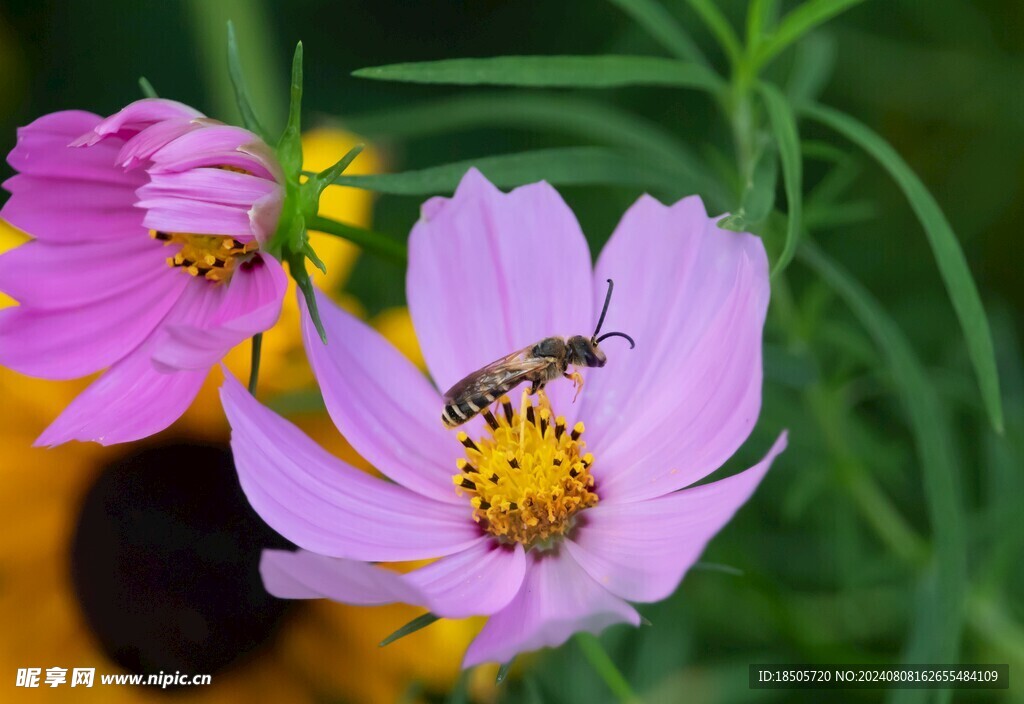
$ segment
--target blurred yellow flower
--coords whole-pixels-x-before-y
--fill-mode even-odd
[[[117,464],[157,447],[171,477],[196,468],[174,465],[174,452],[225,446],[228,432],[216,395],[217,374],[213,374],[194,406],[175,426],[143,445],[104,447],[90,443],[72,443],[49,450],[31,448],[32,441],[89,380],[58,382],[30,379],[0,368],[0,442],[4,448],[0,470],[0,616],[5,636],[0,642],[0,676],[14,680],[19,667],[96,667],[97,683],[92,689],[75,688],[81,697],[113,702],[167,701],[158,688],[100,686],[99,674],[123,672],[124,661],[149,662],[146,650],[203,636],[217,638],[219,621],[204,622],[185,604],[151,603],[138,612],[147,595],[132,593],[130,612],[111,595],[105,614],[83,601],[83,582],[107,585],[118,575],[91,574],[111,560],[117,537],[136,549],[145,549],[149,539],[196,532],[196,538],[179,551],[208,572],[216,567],[212,560],[232,536],[188,525],[191,511],[205,491],[202,477],[194,483],[195,500],[182,501],[180,512],[153,509],[154,497],[122,489],[107,495],[101,526],[107,529],[121,518],[133,526],[136,513],[170,521],[164,528],[114,536],[90,544],[84,539],[86,519],[101,480],[110,482]],[[319,701],[391,702],[415,692],[447,692],[458,675],[461,656],[479,623],[443,621],[381,650],[376,643],[420,613],[405,605],[369,609],[316,601],[292,607],[260,634],[263,643],[214,675],[211,687],[186,687],[174,693],[177,700],[194,702]],[[278,326],[267,335],[261,368],[260,396],[312,387],[299,334],[299,308],[290,295]],[[336,297],[358,254],[351,244],[323,235],[314,235],[314,245],[330,271],[315,278],[320,286]],[[304,141],[308,170],[327,167],[356,142],[352,136],[336,131],[312,131]],[[330,189],[324,201],[325,215],[354,224],[368,224],[371,196],[355,189]],[[294,421],[326,447],[356,465],[369,469],[355,454],[321,410],[294,415]],[[374,323],[417,364],[423,364],[406,310],[396,309],[382,313]],[[156,637],[132,644],[132,652],[108,652],[96,620],[148,627]],[[139,563],[116,563],[116,573],[149,586],[160,577],[143,573],[144,553]],[[229,356],[228,367],[243,380],[248,376],[249,352],[245,344]],[[0,252],[24,241],[24,236],[0,221]],[[369,149],[353,165],[354,173],[380,166]],[[229,598],[237,587],[230,569],[224,568],[221,598]],[[63,689],[42,686],[32,697],[67,697]],[[248,579],[256,579],[256,561],[245,567]],[[243,537],[253,541],[257,523]],[[342,297],[338,299],[352,309],[358,305]],[[176,620],[160,622],[170,612]],[[0,307],[14,303],[0,298]]]

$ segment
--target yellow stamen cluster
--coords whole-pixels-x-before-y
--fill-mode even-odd
[[[197,277],[201,276],[210,281],[217,283],[229,281],[238,264],[259,248],[255,240],[245,244],[228,236],[217,236],[151,231],[151,236],[167,245],[181,245],[180,250],[173,256],[166,259],[169,266],[183,269],[189,274]]]
[[[452,477],[458,493],[470,495],[474,519],[489,533],[506,542],[519,542],[528,548],[545,546],[553,538],[563,535],[572,528],[577,512],[597,504],[599,496],[593,491],[594,480],[589,471],[594,459],[590,453],[584,453],[585,444],[581,438],[584,428],[581,422],[568,430],[565,418],[560,416],[551,421],[552,412],[544,402],[536,408],[526,399],[522,408],[514,412],[507,396],[502,396],[494,413],[488,409],[483,412],[487,424],[487,435],[475,442],[464,432],[458,432],[458,439],[466,449],[466,459],[457,460],[458,473]]]

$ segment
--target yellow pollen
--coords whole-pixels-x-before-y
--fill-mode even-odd
[[[492,413],[495,422],[485,426],[486,435],[474,441],[461,431],[456,436],[465,448],[466,458],[455,461],[459,473],[452,477],[458,495],[468,495],[473,508],[473,518],[489,533],[504,542],[520,542],[526,547],[545,547],[572,528],[578,511],[597,505],[598,497],[594,490],[594,480],[589,471],[595,459],[591,453],[584,453],[583,424],[579,422],[568,432],[565,417],[559,416],[551,421],[552,411],[546,407],[534,408],[527,399],[523,408],[511,413],[507,412],[511,407],[508,397],[503,396],[497,402],[504,411]]]
[[[166,259],[168,266],[182,269],[192,276],[199,277],[218,283],[229,281],[239,263],[246,262],[259,247],[255,240],[245,244],[228,236],[205,235],[182,233],[169,233],[158,231],[150,231],[151,237],[163,242],[165,246],[180,245],[180,249],[173,256]]]

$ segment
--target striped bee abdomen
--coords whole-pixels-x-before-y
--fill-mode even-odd
[[[496,390],[481,393],[472,397],[454,399],[445,405],[442,415],[442,421],[449,428],[461,425],[482,411],[500,395],[505,390]]]

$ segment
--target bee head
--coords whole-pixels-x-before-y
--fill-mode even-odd
[[[595,340],[579,335],[570,337],[567,343],[568,349],[568,362],[579,366],[596,367],[603,367],[607,361],[605,354],[599,348]]]

